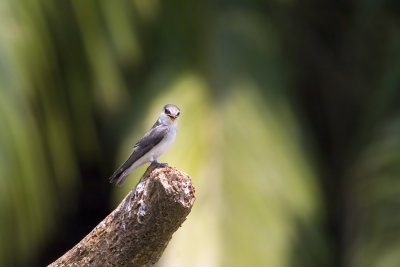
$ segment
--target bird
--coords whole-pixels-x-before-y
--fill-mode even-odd
[[[177,119],[180,115],[180,110],[175,104],[166,104],[162,109],[160,114],[157,120],[148,132],[134,145],[132,153],[129,157],[113,174],[109,179],[111,183],[115,182],[118,186],[122,185],[130,173],[140,166],[148,162],[159,164],[157,158],[168,149],[175,139],[176,135]]]

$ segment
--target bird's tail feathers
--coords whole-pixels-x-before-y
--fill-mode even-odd
[[[114,183],[114,181],[117,186],[121,186],[126,179],[128,175],[123,170],[122,172],[119,168],[109,179],[110,183]]]

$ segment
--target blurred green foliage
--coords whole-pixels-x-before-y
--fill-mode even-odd
[[[172,240],[157,266],[377,266],[388,267],[400,265],[399,205],[400,185],[400,83],[400,6],[394,1],[351,1],[347,2],[309,1],[222,1],[214,2],[142,0],[120,1],[52,1],[40,0],[12,1],[0,1],[0,266],[32,266],[60,255],[43,256],[63,233],[73,217],[83,221],[86,217],[96,221],[94,213],[98,206],[111,209],[137,181],[145,167],[133,173],[124,187],[115,189],[107,183],[107,177],[127,157],[136,141],[152,124],[165,103],[175,103],[182,109],[177,140],[172,149],[159,159],[189,173],[197,190],[197,201],[188,219]],[[107,196],[106,203],[98,203],[97,189]],[[77,210],[91,202],[82,218]]]

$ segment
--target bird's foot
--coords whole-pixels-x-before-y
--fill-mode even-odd
[[[161,163],[156,160],[155,160],[150,163],[156,167],[165,167],[169,165],[166,163]]]

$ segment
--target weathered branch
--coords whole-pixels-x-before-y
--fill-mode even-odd
[[[151,165],[146,171],[134,190],[129,193],[114,211],[93,229],[89,234],[70,250],[50,265],[50,267],[69,266],[149,266],[158,261],[167,245],[173,234],[185,220],[190,211],[195,199],[193,187],[189,176],[172,167],[167,166],[159,167]]]

